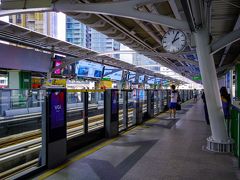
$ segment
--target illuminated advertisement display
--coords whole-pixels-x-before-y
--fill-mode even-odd
[[[139,77],[139,81],[137,82],[141,83],[144,83],[145,77],[144,75],[140,75]]]
[[[50,96],[51,110],[50,114],[51,118],[51,129],[54,129],[65,126],[64,125],[64,112],[65,114],[64,103],[65,98],[64,95],[65,95],[64,92],[52,92]]]
[[[168,81],[166,80],[164,80],[162,81],[163,85],[167,85],[168,83]]]
[[[46,110],[47,116],[47,123],[49,128],[47,128],[48,133],[47,134],[49,138],[49,142],[53,142],[58,140],[61,139],[66,138],[66,89],[47,89],[48,94]]]
[[[122,80],[123,72],[123,71],[117,68],[112,67],[108,66],[105,66],[104,70],[104,74],[103,77],[106,78],[110,78],[112,80],[120,81]]]
[[[60,61],[56,60],[54,63],[54,68],[59,66],[63,63]],[[55,69],[54,74],[60,75],[61,73],[61,68],[60,68],[56,70]]]
[[[75,70],[76,75],[80,77],[85,77],[96,78],[100,78],[102,77],[103,65],[96,63],[85,61],[80,61],[76,63]]]
[[[116,90],[117,91],[112,91],[112,106],[111,104],[112,108],[112,114],[117,114],[118,112],[118,91]]]
[[[144,89],[140,89],[139,92],[139,98],[142,102],[144,100],[145,96],[145,90]]]
[[[148,84],[154,84],[155,82],[155,78],[153,77],[149,77],[147,83]]]
[[[131,82],[135,83],[136,79],[136,73],[131,71],[129,71],[128,77],[128,81]]]
[[[160,78],[156,78],[155,84],[156,83],[157,84],[161,84],[161,79]]]

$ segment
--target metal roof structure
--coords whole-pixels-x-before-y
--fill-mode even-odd
[[[18,45],[24,46],[27,48],[32,48],[50,53],[56,53],[67,56],[65,57],[66,62],[57,68],[61,67],[71,64],[79,60],[86,59],[94,62],[116,67],[122,69],[133,71],[151,76],[159,77],[165,79],[166,79],[180,83],[181,81],[172,78],[167,76],[162,75],[141,67],[137,67],[132,64],[114,58],[106,55],[101,55],[101,53],[76,45],[72,44],[68,42],[59,40],[31,30],[9,23],[0,20],[0,39]],[[52,71],[56,70],[55,67]]]
[[[239,30],[240,28],[240,1],[238,0],[231,0],[225,1],[213,0],[211,6],[211,10],[210,14],[211,18],[209,28],[209,32],[212,36],[213,40],[213,42],[218,40],[222,36],[227,34],[233,31]],[[227,46],[214,54],[214,58],[216,66],[220,75],[225,73],[225,71],[229,69],[235,65],[238,61],[240,61],[239,51],[240,47],[240,43],[239,40],[237,41],[231,45]]]
[[[206,1],[186,0],[126,0],[122,1],[108,0],[50,0],[38,1],[30,0],[26,1],[20,0],[2,0],[0,15],[29,12],[42,11],[60,11],[89,26],[96,30],[142,54],[178,73],[182,74],[191,79],[194,76],[200,74],[197,61],[196,55],[193,35],[195,30],[202,26],[207,24],[210,33],[212,38],[211,45],[213,56],[217,70],[219,76],[223,75],[230,68],[239,61],[239,54],[238,50],[240,45],[239,39],[240,39],[239,24],[240,0],[210,0]],[[172,54],[164,52],[161,42],[163,35],[171,28],[183,29],[189,38],[188,46],[186,47],[185,51],[178,54]]]

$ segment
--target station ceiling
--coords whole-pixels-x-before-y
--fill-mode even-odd
[[[194,39],[191,32],[187,30],[185,32],[188,37],[188,45],[183,52],[176,54],[170,54],[164,51],[162,47],[161,40],[163,36],[171,27],[161,24],[148,22],[137,19],[95,12],[85,12],[67,11],[66,14],[96,30],[142,54],[182,75],[192,79],[192,77],[200,74],[197,61],[195,47]],[[144,0],[136,1],[134,9],[142,13],[154,15],[160,15],[184,22],[187,21],[191,30],[192,27],[189,18],[193,19],[195,28],[203,24],[207,25],[210,37],[210,43],[214,43],[227,34],[239,28],[240,0],[210,0],[206,1],[186,0]],[[52,1],[50,0],[46,0],[39,2],[28,0],[27,4],[20,0],[1,0],[6,9],[22,8],[45,7],[51,6],[53,10],[58,8],[58,3],[64,2],[66,6],[83,4],[96,5],[103,3],[111,3],[126,2],[128,1],[104,0],[69,0],[71,1],[59,0]],[[239,40],[230,45],[213,53],[213,56],[217,70],[218,76],[224,75],[228,69],[232,68],[240,60],[239,53],[240,40]],[[186,9],[190,9],[191,18]],[[145,2],[140,4],[136,2]],[[124,8],[120,10],[124,11]]]
[[[99,14],[75,13],[71,12],[66,14],[79,21],[117,41],[140,53],[178,73],[188,77],[190,79],[192,77],[200,74],[199,69],[196,63],[188,63],[192,61],[196,61],[196,59],[191,59],[187,62],[183,60],[188,58],[187,56],[194,54],[196,56],[195,49],[188,46],[186,47],[185,52],[170,57],[166,55],[167,53],[163,50],[161,41],[163,36],[169,29],[168,27],[138,20],[114,16],[105,15]],[[179,13],[178,8],[181,8],[181,3],[172,1],[165,1],[161,2],[155,1],[157,3],[148,3],[143,5],[139,5],[137,8],[139,11],[167,16],[185,20],[186,19],[184,13]],[[109,0],[90,0],[86,1],[84,0],[80,1],[76,0],[75,3],[95,3],[112,2]]]

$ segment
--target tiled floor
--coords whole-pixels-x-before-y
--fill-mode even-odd
[[[64,169],[46,179],[53,180],[69,179],[84,180],[100,179],[113,180],[123,179],[136,180],[191,180],[233,180],[237,179],[237,170],[233,162],[233,157],[229,155],[217,154],[205,151],[203,147],[206,143],[206,139],[210,134],[210,128],[205,124],[204,117],[203,106],[201,102],[196,103],[188,103],[182,106],[182,111],[178,113],[178,117],[175,121],[169,120],[167,114],[163,114],[153,120],[147,122],[143,125],[134,129],[111,144],[80,160],[73,163]]]

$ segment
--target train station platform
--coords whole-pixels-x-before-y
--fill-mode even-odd
[[[120,137],[106,141],[87,151],[74,156],[65,164],[57,168],[44,173],[35,179],[47,179],[51,180],[60,179],[109,179],[113,180],[122,179],[158,179],[163,180],[168,179],[175,180],[182,179],[186,180],[191,179],[204,179],[231,180],[240,179],[237,170],[237,164],[232,156],[228,154],[224,154],[209,152],[205,150],[206,139],[210,134],[210,128],[204,120],[204,114],[202,101],[200,100],[196,103],[190,101],[182,105],[182,110],[178,111],[176,120],[170,119],[168,114],[164,113],[127,132],[123,133]]]

